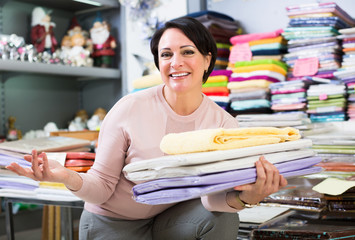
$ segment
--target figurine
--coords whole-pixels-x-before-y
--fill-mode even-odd
[[[55,27],[55,23],[51,22],[50,12],[45,12],[45,10],[41,7],[37,7],[32,10],[31,36],[31,41],[34,46],[39,53],[45,51],[49,53],[53,53],[55,50],[58,44],[56,38],[55,39],[53,28]]]
[[[11,116],[8,119],[8,128],[7,137],[6,137],[8,141],[12,141],[22,139],[22,134],[20,130],[16,129],[15,125],[16,119],[15,117]]]
[[[86,110],[83,109],[78,111],[77,112],[75,116],[74,120],[71,121],[68,128],[69,131],[82,131],[87,129],[88,114],[87,114]]]
[[[73,66],[91,66],[93,65],[93,61],[90,57],[90,52],[83,47],[85,44],[85,40],[84,36],[80,33],[77,33],[72,36],[71,37],[71,46],[72,46],[68,53],[68,57],[70,61],[71,61]]]
[[[96,109],[93,115],[87,122],[87,126],[89,130],[100,130],[101,125],[107,113],[107,111],[106,110],[102,108],[97,108],[99,109]]]
[[[61,45],[60,58],[64,60],[64,59],[68,59],[69,57],[69,53],[71,49],[71,37],[67,35],[66,35],[62,38]]]
[[[110,28],[107,22],[102,20],[99,14],[94,21],[93,26],[90,30],[90,35],[93,46],[92,56],[94,60],[94,66],[105,67],[111,67],[112,63],[112,59],[115,54],[115,50],[114,50],[117,46],[115,38],[110,34]]]

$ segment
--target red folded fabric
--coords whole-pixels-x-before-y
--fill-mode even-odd
[[[95,158],[96,153],[95,155],[95,153],[85,152],[67,152],[66,159],[90,159],[94,160]]]
[[[76,159],[69,159],[71,160],[66,160],[65,163],[65,167],[71,167],[88,166],[92,166],[94,162],[95,161],[89,160],[84,160],[80,159],[74,160]]]

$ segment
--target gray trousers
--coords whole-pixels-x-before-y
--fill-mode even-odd
[[[232,213],[210,212],[205,209],[202,204],[200,198],[179,203],[153,218],[141,220],[125,220],[107,217],[91,213],[85,210],[83,212],[80,220],[79,233],[79,240],[96,240],[100,239],[105,240],[193,240],[199,239],[204,240],[236,240],[239,226],[239,218],[237,213]]]

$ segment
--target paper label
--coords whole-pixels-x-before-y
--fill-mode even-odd
[[[327,98],[327,94],[323,94],[319,95],[319,100],[326,100]]]
[[[252,53],[251,51],[248,43],[244,43],[240,44],[237,44],[232,47],[229,58],[229,61],[233,63],[243,61],[250,61],[252,58]]]
[[[355,187],[355,181],[350,181],[339,179],[333,178],[330,178],[326,179],[311,189],[320,193],[332,195],[339,195],[343,193],[349,189],[353,187]]]
[[[294,66],[293,71],[293,75],[298,77],[299,76],[311,76],[315,75],[318,71],[319,65],[319,61],[317,57],[315,57],[311,58],[297,59]]]

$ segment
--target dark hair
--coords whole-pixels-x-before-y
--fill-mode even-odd
[[[174,28],[180,29],[195,45],[201,54],[205,56],[209,55],[211,52],[211,61],[208,70],[204,73],[203,78],[203,83],[205,83],[208,77],[212,71],[214,67],[216,59],[217,52],[217,48],[216,43],[213,37],[206,27],[200,22],[194,18],[185,16],[171,20],[165,23],[163,27],[157,30],[152,37],[150,44],[151,51],[154,57],[154,61],[157,68],[159,69],[159,61],[158,48],[159,42],[163,34],[167,29]]]

